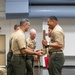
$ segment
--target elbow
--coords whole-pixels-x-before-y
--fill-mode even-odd
[[[61,44],[60,43],[59,48],[62,48],[64,46]]]
[[[21,49],[21,52],[24,56],[26,53],[25,49]]]

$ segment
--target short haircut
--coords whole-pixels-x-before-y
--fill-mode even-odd
[[[20,26],[17,24],[15,25],[14,26],[14,30],[15,30]]]
[[[20,26],[21,26],[25,23],[30,21],[27,19],[23,19],[20,21]]]
[[[54,20],[58,21],[57,17],[55,16],[50,16],[50,18],[49,16],[50,20]]]

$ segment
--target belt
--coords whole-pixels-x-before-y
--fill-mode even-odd
[[[13,54],[12,60],[17,57],[24,58],[22,59],[26,60],[26,55],[20,54]]]
[[[12,54],[15,56],[25,56],[27,55],[19,54]]]
[[[57,53],[64,53],[62,52],[52,52],[52,54]]]
[[[51,49],[50,51],[49,49],[49,53],[50,55],[54,53],[63,53],[63,51],[61,50],[55,50]]]
[[[58,49],[50,49],[50,52],[62,52],[62,50]]]

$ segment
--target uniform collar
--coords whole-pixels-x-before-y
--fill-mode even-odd
[[[25,34],[20,28],[19,32],[20,31],[24,34]]]
[[[58,24],[54,27],[53,31],[60,25]]]

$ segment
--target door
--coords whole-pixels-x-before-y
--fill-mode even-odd
[[[0,66],[5,66],[6,64],[6,56],[5,49],[6,51],[5,44],[6,46],[5,42],[6,44],[5,39],[5,35],[0,35]]]

